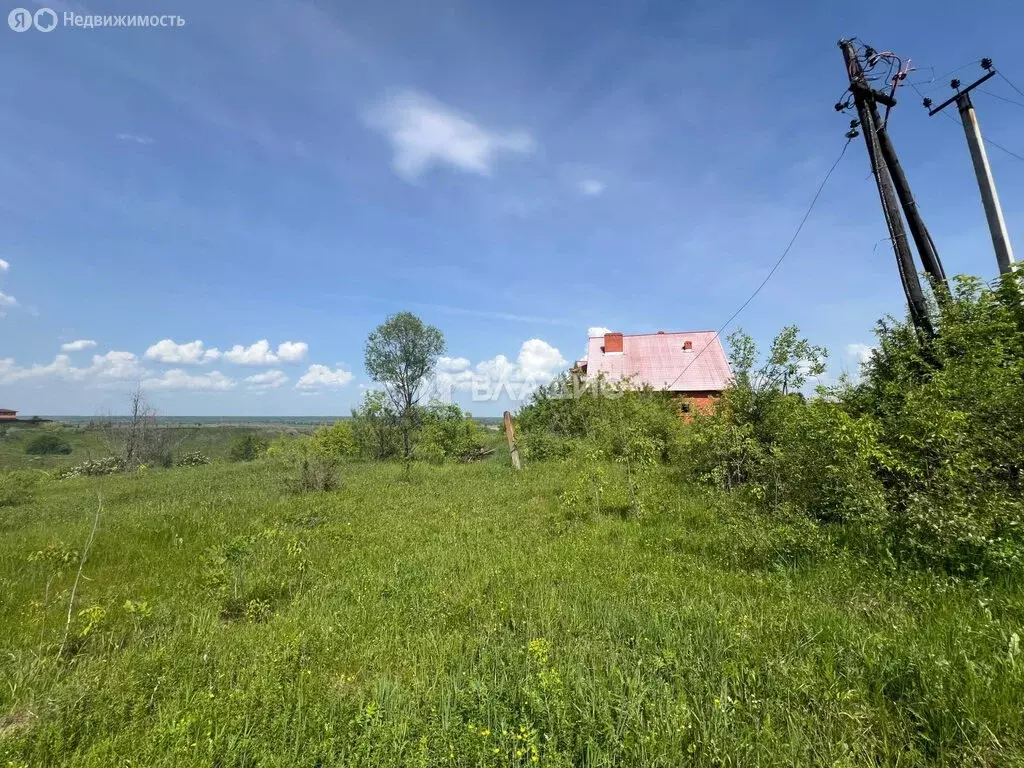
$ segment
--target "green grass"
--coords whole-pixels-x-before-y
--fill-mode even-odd
[[[0,471],[7,469],[39,469],[48,470],[80,464],[84,461],[109,456],[116,452],[110,445],[100,430],[89,425],[25,425],[7,426],[0,435]],[[312,427],[297,428],[289,425],[249,426],[168,426],[162,427],[170,433],[169,444],[175,457],[194,451],[201,451],[212,459],[227,459],[232,441],[242,433],[258,431],[271,440],[279,435],[310,431]],[[53,430],[72,446],[72,453],[66,455],[36,456],[26,454],[25,448],[32,438],[45,430]]]
[[[567,473],[560,464],[535,464],[516,475],[498,461],[472,465],[414,466],[408,483],[401,466],[361,464],[347,468],[342,490],[327,494],[289,495],[273,463],[259,462],[46,483],[30,504],[0,509],[0,680],[0,766],[133,766],[576,765],[1015,765],[1024,761],[1024,659],[1018,653],[1024,626],[1024,595],[1018,586],[950,581],[922,572],[898,573],[857,558],[810,529],[753,518],[686,488],[671,487],[659,510],[636,522],[613,514],[567,523],[557,501]],[[99,491],[104,499],[99,529],[83,573],[64,656],[57,659],[78,562],[59,564],[60,554],[85,545]]]

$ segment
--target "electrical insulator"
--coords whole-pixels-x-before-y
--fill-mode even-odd
[[[986,57],[981,60],[981,65],[983,69],[987,70],[992,69],[993,63],[991,58]]]

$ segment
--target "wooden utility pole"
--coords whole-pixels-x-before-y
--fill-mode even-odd
[[[1001,274],[1006,274],[1013,269],[1014,257],[994,180],[983,141],[979,123],[969,93],[974,89],[995,75],[991,59],[984,58],[981,65],[988,73],[961,91],[959,79],[954,79],[950,85],[957,91],[956,95],[935,108],[931,110],[931,100],[926,98],[924,102],[929,111],[929,115],[933,116],[950,104],[955,102],[960,114],[971,156],[997,260]]]
[[[940,285],[949,290],[945,273],[933,241],[920,213],[886,127],[880,119],[875,102],[870,101],[872,115],[877,131],[877,136],[883,159],[889,171],[898,198],[905,214],[910,232],[925,270],[935,285]]]
[[[510,452],[512,465],[514,469],[521,470],[522,466],[515,439],[514,427],[511,415],[509,411],[504,411],[504,425]]]
[[[844,40],[839,43],[845,60],[850,87],[861,125],[885,217],[890,234],[900,276],[914,326],[930,338],[935,335],[928,315],[926,302],[902,220],[888,164],[882,156],[878,133],[876,101],[895,103],[892,99],[871,89],[868,85],[852,42]]]

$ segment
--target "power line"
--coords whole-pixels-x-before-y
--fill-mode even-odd
[[[1014,152],[986,137],[982,137],[985,143],[1002,151],[1008,155],[1024,162],[1024,157]],[[962,128],[964,126],[959,119],[944,110],[941,114]],[[923,96],[922,92],[914,85],[910,83],[919,96]]]
[[[981,59],[977,59],[968,62],[940,76],[934,77],[934,67],[922,67],[919,69],[931,69],[933,73],[933,77],[929,80],[921,83],[906,83],[910,85],[927,85],[935,83],[938,81],[944,81],[950,76],[957,73],[966,68],[981,62]],[[933,86],[929,92],[941,87],[941,83]]]
[[[1024,92],[1010,81],[1002,72],[997,70],[997,74],[1015,91],[1022,96],[1024,96]]]
[[[978,88],[977,90],[987,95],[995,98],[1002,101],[1024,108],[1024,103],[1011,99],[1007,98],[995,93],[982,88]]]
[[[760,292],[772,277],[792,248],[807,221],[831,176],[841,161],[853,137],[848,137],[839,155],[826,174],[787,245],[762,282],[719,329],[715,333],[711,340],[707,342],[673,381],[665,389],[670,389],[687,371],[707,348],[719,338],[721,334],[732,322],[751,302]]]

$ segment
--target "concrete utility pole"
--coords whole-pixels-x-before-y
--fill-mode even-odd
[[[886,100],[896,103],[886,95],[872,90],[868,85],[852,41],[842,40],[839,44],[844,56],[849,80],[877,186],[884,214],[890,234],[901,280],[915,327],[931,338],[935,334],[928,315],[927,305],[901,216],[888,165],[882,156],[875,116],[876,112],[875,105],[876,100]]]
[[[981,65],[988,70],[987,74],[961,91],[959,80],[954,79],[950,86],[957,90],[957,95],[931,110],[931,99],[925,99],[925,106],[929,108],[929,115],[933,116],[950,104],[955,102],[961,117],[974,168],[997,260],[1001,274],[1006,274],[1012,270],[1014,263],[1013,252],[993,177],[984,145],[979,123],[970,96],[970,91],[985,82],[996,74],[990,59],[984,58]]]

